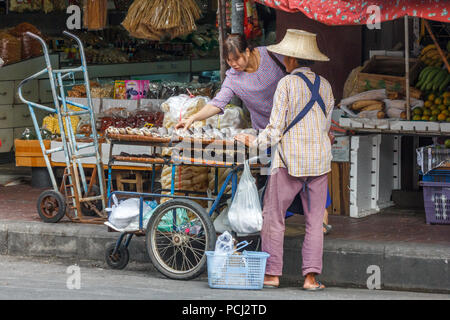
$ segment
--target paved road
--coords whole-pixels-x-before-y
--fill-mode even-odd
[[[209,289],[206,277],[188,281],[178,281],[170,280],[158,274],[147,264],[131,264],[123,271],[106,269],[92,264],[80,264],[79,269],[71,267],[69,262],[44,259],[35,259],[0,255],[0,300],[9,299],[23,299],[27,300],[42,299],[46,300],[113,299],[186,300],[264,300],[333,299],[363,299],[367,300],[426,299],[434,300],[443,299],[450,299],[450,295],[358,289],[330,288],[322,292],[305,292],[296,288],[265,289],[258,291]],[[80,275],[79,282],[76,277],[78,270]]]

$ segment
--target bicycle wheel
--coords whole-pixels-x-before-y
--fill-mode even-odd
[[[193,201],[184,199],[174,199],[161,204],[153,213],[148,224],[146,232],[146,246],[150,259],[157,270],[167,277],[172,279],[183,280],[188,280],[199,276],[206,269],[206,256],[205,252],[214,250],[216,239],[215,229],[209,216],[204,209],[197,203]]]

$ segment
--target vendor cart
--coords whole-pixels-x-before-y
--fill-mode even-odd
[[[50,177],[54,189],[44,191],[39,197],[37,204],[38,213],[44,222],[55,223],[59,221],[66,215],[74,222],[91,223],[104,223],[106,216],[105,210],[106,200],[104,170],[101,160],[90,91],[90,85],[83,45],[80,39],[74,35],[65,31],[65,35],[75,40],[79,48],[81,63],[80,67],[58,70],[53,69],[45,41],[40,37],[27,31],[26,36],[36,39],[41,43],[46,63],[46,68],[22,81],[18,87],[18,95],[21,101],[28,105],[35,130]],[[40,128],[36,118],[35,109],[40,109],[57,115],[61,135],[62,147],[46,150]],[[48,73],[54,104],[53,108],[42,105],[26,100],[22,93],[22,87],[28,82],[46,73]],[[89,116],[92,133],[92,142],[81,144],[76,138],[71,122],[71,117],[85,115]],[[87,105],[82,105],[66,99],[65,86],[72,86],[75,82],[75,73],[82,73],[87,95]],[[56,152],[63,152],[65,157],[65,167],[63,179],[59,187],[58,186],[50,164],[49,155]],[[87,177],[83,167],[82,158],[95,157],[95,166],[91,176]],[[94,152],[82,153],[87,148],[92,148]],[[78,108],[77,112],[70,109],[69,105]]]
[[[182,280],[192,279],[200,275],[206,267],[206,251],[214,251],[216,239],[216,232],[211,217],[215,212],[220,214],[221,208],[226,206],[227,200],[234,197],[236,191],[238,178],[237,174],[243,167],[242,158],[238,159],[240,154],[236,152],[230,158],[221,160],[204,160],[199,152],[195,155],[197,149],[193,148],[179,152],[177,145],[182,141],[166,138],[153,138],[141,136],[108,134],[107,137],[111,144],[110,149],[108,181],[108,188],[109,208],[113,196],[132,197],[139,198],[139,223],[134,230],[114,230],[121,232],[117,242],[109,245],[106,251],[106,261],[110,267],[117,269],[124,269],[129,260],[128,247],[133,236],[144,236],[148,255],[155,268],[168,278]],[[119,162],[127,162],[144,163],[152,167],[152,175],[150,193],[142,193],[126,191],[111,191],[111,168],[113,164]],[[178,166],[206,166],[215,169],[214,190],[212,194],[208,195],[202,192],[176,189],[175,174]],[[173,147],[172,156],[161,157],[154,153],[154,149],[150,150],[153,156],[133,155],[122,156],[113,154],[113,147],[117,144],[145,145],[151,148]],[[171,166],[172,173],[171,186],[170,190],[155,188],[156,166]],[[143,205],[145,200],[157,200],[161,203],[153,210],[146,226],[144,219]],[[209,141],[203,140],[196,144],[203,147],[214,144],[225,144],[232,145],[236,151],[238,146],[238,142],[222,141]],[[218,168],[227,168],[231,169],[222,185],[218,185]],[[195,201],[200,200],[213,202],[208,211]],[[249,159],[252,168],[263,168],[263,164],[257,162],[258,158]],[[231,181],[231,194],[226,194],[225,190]],[[162,192],[171,192],[163,195]],[[166,202],[159,201],[165,198]],[[247,149],[244,156],[248,155]]]

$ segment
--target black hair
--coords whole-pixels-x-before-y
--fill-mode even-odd
[[[297,62],[300,68],[301,67],[309,67],[315,64],[315,61],[311,60],[299,59],[298,57]]]
[[[224,43],[224,59],[228,59],[229,55],[233,55],[236,56],[240,54],[242,54],[248,49],[253,52],[254,46],[248,42],[244,35],[234,33],[228,35]]]

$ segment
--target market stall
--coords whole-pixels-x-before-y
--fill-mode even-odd
[[[448,134],[449,93],[448,88],[450,80],[448,61],[449,55],[447,3],[443,1],[419,1],[412,4],[408,1],[370,1],[352,4],[345,1],[288,1],[257,0],[262,4],[288,12],[300,12],[309,18],[330,26],[355,25],[372,25],[372,29],[382,22],[404,18],[405,39],[403,45],[404,51],[374,52],[369,60],[350,74],[345,85],[343,99],[336,102],[337,107],[334,118],[341,127],[355,134],[341,138],[348,143],[349,162],[334,162],[335,166],[332,175],[342,186],[342,178],[346,180],[342,188],[330,186],[334,193],[340,195],[350,192],[346,206],[351,217],[360,217],[377,212],[382,208],[393,204],[391,198],[392,190],[400,189],[401,137],[414,136],[444,136]],[[410,20],[414,20],[414,27],[419,26],[419,36],[414,32],[417,42],[423,46],[418,56],[410,57]],[[335,155],[342,155],[342,145],[335,146]],[[419,172],[415,166],[411,170],[417,178],[417,187]],[[334,203],[340,203],[343,197],[336,199],[332,196]],[[431,22],[441,26],[434,28]],[[439,31],[443,33],[443,38],[438,35]],[[347,169],[343,164],[349,164]]]

